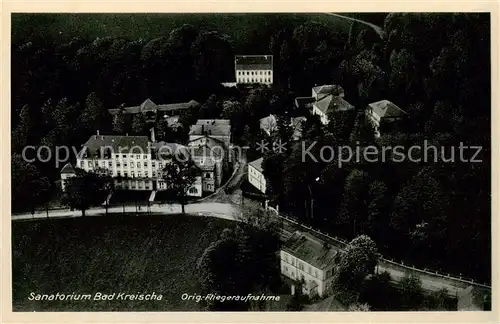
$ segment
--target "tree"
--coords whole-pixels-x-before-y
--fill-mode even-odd
[[[403,307],[407,310],[410,310],[419,307],[422,301],[423,295],[420,278],[416,275],[412,274],[408,274],[403,278],[399,281],[400,289],[401,299]]]
[[[109,192],[109,182],[113,181],[111,177],[107,175],[104,175],[98,172],[87,172],[81,169],[75,169],[76,173],[74,177],[70,177],[66,181],[65,191],[63,197],[63,202],[70,207],[78,209],[82,211],[82,216],[85,216],[85,212],[89,207],[101,204],[105,201]]]
[[[162,177],[166,184],[168,189],[179,201],[182,207],[182,213],[185,214],[185,200],[188,192],[195,182],[199,172],[192,160],[188,158],[187,154],[179,151],[167,161],[163,170]]]
[[[196,267],[202,290],[208,293],[216,293],[223,295],[243,296],[250,293],[263,292],[274,293],[280,286],[280,277],[278,261],[276,254],[280,247],[280,241],[277,229],[270,217],[259,211],[255,212],[246,210],[242,213],[240,221],[234,230],[227,229],[223,230],[218,239],[207,248],[199,259]],[[245,310],[249,307],[248,303],[239,301],[227,301],[223,302],[208,303],[208,308],[212,310]],[[256,267],[260,271],[254,271]]]
[[[136,134],[143,134],[145,130],[147,125],[146,123],[145,116],[141,113],[137,113],[139,114],[134,114],[132,121],[132,131]]]
[[[430,294],[429,299],[429,308],[435,310],[446,310],[447,302],[449,298],[449,293],[447,289],[443,288],[436,291],[434,291]]]
[[[120,106],[118,112],[113,117],[113,130],[114,132],[119,134],[123,134],[125,130],[125,119],[123,107],[125,106],[121,105],[123,106]]]
[[[366,303],[356,303],[349,305],[348,310],[348,311],[361,312],[365,312],[370,311],[370,305]]]
[[[29,106],[25,105],[21,109],[19,117],[19,122],[15,128],[12,135],[12,147],[14,152],[21,152],[23,148],[27,145],[29,140],[32,127],[33,126],[32,121],[30,114],[30,110]]]
[[[103,121],[105,117],[105,113],[108,113],[104,109],[101,102],[97,96],[95,92],[88,94],[85,106],[80,118],[81,125],[80,123],[81,128],[87,131],[92,131],[97,128],[98,130],[101,125],[103,125]]]
[[[49,202],[51,185],[47,177],[43,176],[42,175],[33,163],[30,163],[24,160],[20,154],[13,154],[11,159],[12,191],[12,206],[13,210],[22,210],[29,209],[33,214],[36,207]]]
[[[343,197],[340,208],[338,219],[338,223],[343,224],[352,224],[355,226],[356,221],[360,222],[366,219],[366,204],[368,185],[371,181],[367,173],[358,169],[354,169],[347,177],[345,181]]]
[[[366,277],[373,273],[379,257],[375,243],[367,235],[361,235],[352,240],[341,255],[340,260],[335,269],[332,285],[333,291],[336,292],[340,301],[347,305],[357,302],[360,289]]]

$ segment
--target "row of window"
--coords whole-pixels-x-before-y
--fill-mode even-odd
[[[140,169],[143,164],[144,168],[148,168],[149,163],[145,161],[141,164],[141,162],[131,162],[130,164],[130,168],[135,168],[136,165]],[[92,166],[99,167],[99,161],[87,161],[87,164],[88,168],[92,168]],[[107,167],[111,168],[113,167],[113,163],[112,161],[108,161],[107,163]],[[105,161],[101,161],[100,166],[104,168],[106,167],[106,163]],[[80,161],[80,167],[83,168],[85,167],[84,161]],[[117,161],[116,163],[116,167],[121,167],[122,163]],[[156,166],[156,162],[152,161],[151,165],[154,169]],[[123,167],[128,167],[128,163],[127,162],[123,162]],[[160,162],[159,161],[158,165],[161,169],[164,165]]]
[[[303,262],[302,262],[294,257],[290,256],[290,262],[288,254],[284,253],[284,258],[286,262],[292,264],[290,265],[295,266],[295,263],[297,263],[297,268],[317,278],[319,278],[319,274],[317,269]]]
[[[148,184],[140,183],[131,182],[133,183],[128,184],[124,184],[123,187],[133,189],[142,189],[149,190],[153,188]]]
[[[237,71],[237,75],[241,76],[244,75],[271,75],[271,71],[241,71]]]
[[[238,82],[241,83],[271,83],[271,78],[238,78]]]

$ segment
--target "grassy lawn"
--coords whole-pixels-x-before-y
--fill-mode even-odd
[[[196,262],[210,242],[214,240],[223,228],[232,226],[231,222],[218,219],[173,215],[168,217],[162,216],[139,217],[127,216],[92,217],[49,221],[18,223],[12,223],[13,305],[13,311],[178,311],[201,310],[200,305],[193,301],[182,301],[180,296],[184,293],[192,294],[200,292],[194,270]],[[38,294],[54,294],[58,292],[66,294],[86,294],[123,292],[127,294],[154,293],[163,297],[160,301],[28,301],[31,292]]]

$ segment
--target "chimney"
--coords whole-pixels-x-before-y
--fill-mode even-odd
[[[155,143],[156,142],[155,139],[155,131],[153,126],[150,130],[150,132],[151,142]]]

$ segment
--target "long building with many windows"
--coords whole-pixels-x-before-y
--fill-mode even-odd
[[[236,82],[239,84],[249,84],[256,83],[270,85],[273,83],[273,55],[235,55],[235,72]]]
[[[76,167],[88,172],[106,169],[115,180],[115,188],[126,190],[166,190],[167,186],[162,177],[162,171],[168,160],[177,156],[184,156],[191,159],[188,147],[179,144],[154,141],[154,130],[152,130],[152,141],[146,136],[103,135],[97,134],[91,136],[83,146],[76,159]],[[202,196],[202,186],[201,169],[200,175],[187,193],[191,196]],[[66,165],[61,171],[61,186],[64,191],[66,178],[72,177],[71,166]]]

